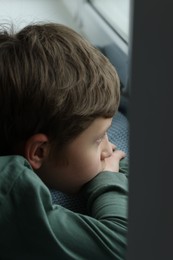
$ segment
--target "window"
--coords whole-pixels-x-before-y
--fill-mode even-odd
[[[130,0],[90,0],[89,2],[93,7],[116,32],[124,41],[128,42],[129,32],[129,4]]]

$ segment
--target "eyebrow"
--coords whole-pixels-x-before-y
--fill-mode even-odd
[[[100,136],[107,132],[108,130],[112,125],[112,122],[109,126],[108,125],[104,131],[103,130],[101,135],[100,133]]]

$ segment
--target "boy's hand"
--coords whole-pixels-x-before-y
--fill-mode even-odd
[[[126,155],[123,151],[119,150],[115,150],[115,152],[114,150],[111,156],[106,158],[103,163],[103,171],[106,171],[119,172],[119,164],[120,160],[124,158]]]

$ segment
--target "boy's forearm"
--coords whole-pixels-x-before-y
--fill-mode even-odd
[[[126,176],[122,173],[104,172],[102,172],[91,181],[84,187],[84,192],[87,199],[87,207],[89,214],[95,218],[99,219],[103,219],[109,217],[113,218],[114,217],[118,217],[122,218],[127,219],[127,199],[128,185]]]
[[[127,217],[127,204],[128,182],[127,178],[128,172],[128,159],[124,158],[120,163],[119,173],[109,172],[103,172],[98,175],[88,183],[84,186],[83,191],[87,201],[87,208],[90,214],[95,217],[99,219],[99,215],[105,211],[110,214],[120,214],[121,217]],[[98,215],[98,211],[100,212]],[[100,208],[100,210],[97,209]]]
[[[65,223],[65,218],[69,229],[68,231],[70,235],[67,243],[67,238],[61,236],[61,240],[65,239],[63,244],[67,251],[68,244],[74,244],[75,241],[78,241],[77,252],[78,257],[85,257],[85,259],[91,259],[91,257],[101,259],[117,259],[121,260],[125,259],[127,243],[127,179],[125,175],[121,173],[106,172],[102,172],[87,184],[85,186],[83,191],[88,201],[88,212],[91,216],[77,215],[71,212],[71,217],[66,215],[61,221],[61,228]],[[87,243],[88,250],[83,251]]]
[[[88,212],[98,223],[94,221],[89,222],[93,227],[94,231],[96,227],[100,227],[97,231],[97,236],[99,239],[95,238],[95,246],[100,244],[100,250],[104,256],[106,250],[104,248],[105,245],[111,252],[109,258],[104,259],[125,259],[126,250],[127,244],[127,206],[128,180],[124,173],[102,172],[87,184],[85,186],[83,191],[87,199],[87,204]],[[91,241],[90,247],[94,246]],[[94,233],[92,230],[91,235]],[[126,165],[126,161],[124,165]]]

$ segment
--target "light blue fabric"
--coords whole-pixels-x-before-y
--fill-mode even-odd
[[[128,121],[127,119],[122,113],[118,112],[113,118],[112,125],[110,129],[108,131],[109,140],[116,145],[118,149],[123,150],[127,155],[128,156],[129,149],[128,148],[129,130],[128,129]]]

